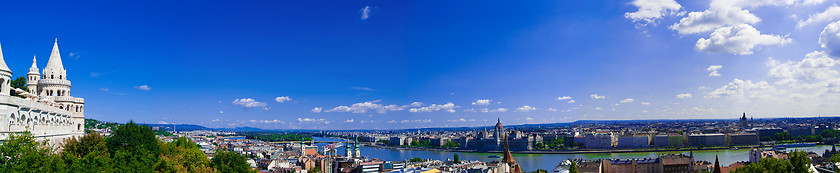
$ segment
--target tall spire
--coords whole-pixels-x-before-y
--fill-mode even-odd
[[[713,173],[721,173],[721,170],[717,154],[716,156],[714,166]]]
[[[11,73],[11,71],[6,64],[4,59],[3,57],[2,48],[0,48],[0,71],[5,71]]]
[[[60,54],[59,49],[57,43],[57,37],[55,42],[46,66],[45,71],[46,73],[46,69],[51,69],[55,70],[62,71],[64,70],[63,65]]]

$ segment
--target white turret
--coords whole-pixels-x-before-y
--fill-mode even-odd
[[[0,95],[5,96],[11,95],[10,94],[11,89],[10,85],[12,74],[11,70],[7,66],[3,57],[2,49],[0,46]]]
[[[28,92],[32,93],[37,95],[37,88],[38,80],[40,80],[40,73],[36,63],[36,59],[34,55],[33,56],[32,65],[29,70],[27,74],[27,81],[26,85],[29,90]]]

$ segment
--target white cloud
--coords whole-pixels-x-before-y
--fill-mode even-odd
[[[642,105],[650,105],[650,103],[648,102],[641,102]]]
[[[472,105],[490,105],[490,104],[492,100],[486,99],[478,99],[480,100],[476,100],[475,102],[472,102]]]
[[[792,42],[792,39],[776,35],[765,35],[760,33],[760,32],[750,25],[744,24],[734,26],[717,28],[711,35],[709,39],[701,38],[696,42],[695,47],[698,51],[713,53],[729,53],[741,55],[748,55],[753,53],[752,49],[759,45],[784,45]]]
[[[566,100],[570,100],[573,98],[569,96],[561,96],[563,97],[559,97],[555,100],[561,101]]]
[[[731,7],[723,7],[721,8],[708,9],[701,12],[691,12],[677,23],[669,26],[670,29],[678,31],[678,33],[683,35],[701,33],[715,30],[715,29],[726,26],[733,26],[741,24],[754,24],[762,20],[748,11],[743,9]]]
[[[676,98],[684,99],[689,98],[693,97],[692,96],[692,94],[688,93],[683,93],[685,94],[680,94],[676,95]]]
[[[633,98],[629,98],[627,99],[623,99],[625,100],[620,101],[620,103],[630,103],[634,102],[634,99]]]
[[[339,106],[329,110],[323,112],[342,112],[361,113],[365,113],[372,110],[378,113],[385,113],[388,111],[400,111],[405,109],[401,106],[393,105],[388,105],[378,104],[379,100],[371,101],[359,103],[356,103],[350,106]]]
[[[432,121],[431,119],[427,119],[423,120],[417,119],[419,120],[402,120],[401,123],[431,123]]]
[[[275,123],[286,123],[285,121],[277,120],[278,119],[274,119],[272,120],[251,120],[248,122],[255,123],[263,123],[268,124],[273,123],[277,124]]]
[[[590,98],[595,99],[605,99],[605,96],[603,96],[596,94],[592,94],[591,96],[590,94]]]
[[[317,119],[313,118],[299,118],[298,117],[297,122],[301,123],[305,123],[322,124],[328,124],[331,122],[321,118]]]
[[[276,97],[275,100],[276,102],[281,103],[288,101],[289,101],[293,100],[289,97],[287,96],[283,96],[279,97]]]
[[[625,13],[624,17],[630,19],[638,24],[638,26],[644,26],[650,24],[656,24],[658,19],[660,19],[666,16],[675,15],[681,15],[685,12],[681,10],[682,6],[674,0],[634,0],[631,4],[639,8],[637,12],[629,12]]]
[[[312,109],[311,112],[315,113],[319,113],[322,112],[322,108],[320,107],[316,107]]]
[[[347,123],[351,123],[355,121],[354,119],[348,119],[343,122]]]
[[[797,28],[801,28],[808,25],[816,23],[828,22],[833,20],[840,19],[840,6],[830,6],[826,11],[810,15],[808,19],[803,21],[804,20],[799,20],[797,24]]]
[[[713,98],[728,97],[743,98],[747,99],[752,98],[765,98],[772,97],[774,94],[775,88],[765,81],[755,82],[755,83],[750,80],[741,80],[737,78],[732,82],[727,85],[707,93],[706,98]]]
[[[446,121],[450,122],[474,122],[477,120],[475,119],[471,119],[459,118],[461,119],[449,120]]]
[[[237,99],[231,103],[242,106],[249,108],[258,107],[264,107],[268,104],[261,102],[259,102],[251,98],[243,98],[241,99]]]
[[[557,109],[553,108],[547,108],[547,111],[552,112],[554,112],[559,111]]]
[[[595,107],[594,110],[602,110],[602,108],[600,107]]]
[[[424,107],[417,108],[413,108],[409,109],[409,112],[427,112],[440,111],[442,110],[448,112],[455,112],[455,108],[456,108],[460,107],[455,105],[451,102],[441,105],[434,104]]]
[[[509,109],[503,108],[496,108],[498,109],[490,110],[490,112],[505,112]]]
[[[779,85],[783,85],[798,89],[810,89],[823,87],[831,85],[835,81],[840,80],[840,73],[834,68],[840,64],[840,61],[832,59],[823,52],[813,52],[806,55],[804,59],[798,62],[789,61],[782,63],[772,59],[767,63],[771,68],[768,75],[777,79],[777,80],[774,84]]]
[[[577,102],[574,100],[569,100],[567,103],[571,104]]]
[[[108,88],[101,88],[98,90],[106,92],[110,91],[110,89]]]
[[[534,119],[530,117],[526,117],[527,122],[528,121],[532,121]]]
[[[376,90],[368,87],[363,87],[353,86],[355,87],[351,87],[350,89],[363,91],[374,91]]]
[[[840,57],[840,21],[837,21],[826,26],[822,32],[821,31],[819,42],[822,47],[826,49],[826,53],[830,56],[835,57]]]
[[[422,102],[412,102],[410,105],[410,107],[420,107],[424,105]]]
[[[372,7],[368,6],[366,6],[359,10],[360,15],[360,19],[363,20],[367,20],[371,15],[371,13]]]
[[[220,114],[224,114],[224,111],[221,110],[217,112]]]
[[[515,110],[517,112],[527,112],[532,111],[538,109],[536,108],[531,106],[525,105],[521,107],[520,107]]]
[[[139,90],[148,91],[152,89],[152,88],[147,85],[142,85],[138,86],[135,86],[134,88]]]
[[[800,0],[713,0],[710,4],[710,8],[723,8],[727,7],[748,8],[752,8],[764,6],[782,6],[791,5],[795,4],[795,2]]]
[[[722,75],[718,73],[718,70],[722,68],[722,65],[710,65],[707,69],[708,72],[710,72],[709,75],[711,77],[719,77]]]

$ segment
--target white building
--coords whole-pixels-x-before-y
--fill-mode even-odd
[[[33,57],[33,63],[27,74],[26,87],[30,89],[27,91],[15,88],[11,88],[12,72],[6,64],[2,52],[0,47],[0,140],[7,140],[10,134],[29,131],[39,140],[48,140],[53,143],[60,143],[65,138],[76,136],[82,136],[84,132],[84,99],[70,96],[71,83],[68,79],[67,72],[63,65],[56,40],[46,66],[43,70],[43,74],[40,73],[35,59]],[[24,98],[9,95],[13,91]]]

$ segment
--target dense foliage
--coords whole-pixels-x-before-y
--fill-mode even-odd
[[[732,172],[735,173],[800,173],[807,173],[810,166],[810,160],[807,156],[807,153],[804,151],[795,150],[794,152],[789,153],[789,159],[787,160],[771,158],[763,158],[757,163],[753,163],[737,169]]]
[[[248,139],[255,139],[267,142],[293,141],[312,141],[313,139],[311,135],[297,134],[288,134],[266,133],[244,133],[243,135]]]
[[[801,136],[793,136],[787,132],[778,133],[774,134],[772,138],[766,139],[762,139],[765,140],[788,141],[799,142],[820,142],[824,141],[828,139],[835,139],[840,138],[840,130],[825,129],[818,134]]]
[[[461,162],[458,154],[456,154],[458,153],[454,154],[453,159],[453,163],[456,164],[460,164]]]
[[[10,84],[12,88],[17,88],[21,89],[25,91],[29,91],[28,87],[26,85],[26,78],[22,76],[21,76],[17,78],[13,80],[12,80]],[[14,90],[15,89],[12,89],[10,95],[19,97],[24,98],[24,96],[18,95],[17,94]]]
[[[253,172],[247,162],[245,157],[237,153],[221,151],[217,153],[212,159],[211,166],[220,172],[228,173],[232,173],[234,172],[238,173]]]
[[[577,169],[577,163],[574,161],[572,161],[569,169],[569,173],[578,173],[579,171]]]
[[[58,154],[46,141],[42,142],[36,141],[32,134],[24,133],[10,136],[9,140],[0,145],[0,172],[144,172],[254,172],[246,161],[244,156],[230,152],[220,152],[211,162],[195,143],[186,138],[180,138],[169,143],[159,141],[148,126],[142,126],[129,122],[129,123],[116,127],[112,136],[107,138],[95,133],[91,133],[80,138],[72,138],[65,140],[63,150]]]
[[[547,143],[537,143],[534,145],[537,149],[544,150],[550,149],[553,150],[560,150],[565,149],[564,142],[565,142],[563,138],[556,138],[550,141],[544,141]]]

